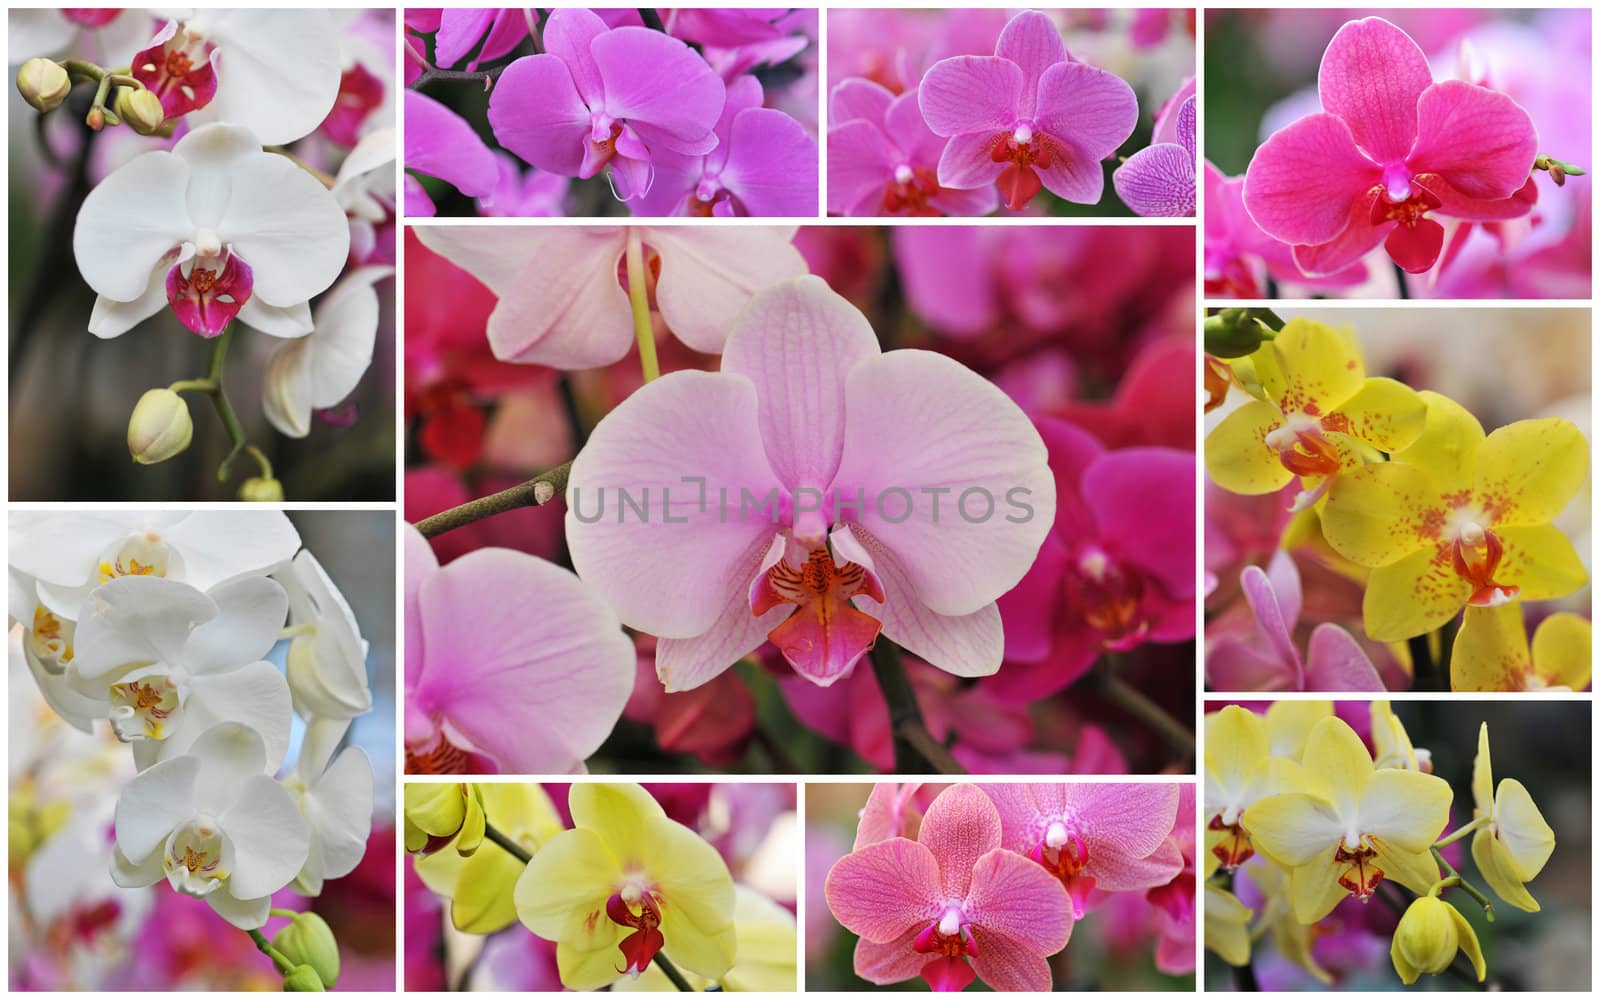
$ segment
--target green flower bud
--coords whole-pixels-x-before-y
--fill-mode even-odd
[[[284,493],[281,482],[273,478],[251,477],[242,484],[238,496],[240,500],[258,502],[279,502],[284,500]]]
[[[339,953],[336,939],[325,921],[315,913],[305,912],[298,915],[274,937],[273,944],[289,961],[301,967],[309,967],[314,971],[322,989],[330,989],[335,986],[340,969]]]
[[[300,965],[284,977],[283,988],[284,992],[324,992],[325,988],[316,971],[309,966]]]
[[[49,112],[60,106],[71,89],[71,80],[66,71],[54,61],[43,58],[31,58],[24,62],[18,70],[17,84],[19,91],[28,104],[41,112]]]
[[[127,440],[131,456],[138,464],[154,464],[168,460],[186,450],[192,439],[193,425],[187,404],[179,394],[166,387],[147,390],[136,405],[129,421]]]
[[[1224,309],[1216,315],[1207,317],[1203,326],[1205,352],[1217,358],[1231,359],[1248,356],[1260,348],[1261,344],[1273,336],[1273,330],[1262,322],[1258,315],[1259,310],[1235,307]]]
[[[114,106],[116,112],[123,122],[140,135],[149,136],[159,131],[165,120],[165,114],[160,99],[153,92],[143,89],[119,88]]]

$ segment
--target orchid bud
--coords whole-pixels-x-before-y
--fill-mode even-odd
[[[238,496],[240,500],[258,502],[278,502],[284,500],[284,493],[281,482],[273,478],[251,477],[242,484]]]
[[[114,105],[116,112],[125,124],[140,135],[149,136],[159,131],[165,120],[165,113],[160,100],[153,92],[145,89],[119,88]]]
[[[316,913],[304,912],[299,914],[273,938],[273,944],[292,964],[313,969],[323,989],[332,988],[336,983],[340,968],[337,942],[327,923]]]
[[[322,992],[326,990],[316,971],[307,965],[301,965],[285,975],[283,985],[284,992]]]
[[[28,104],[41,112],[49,112],[60,106],[72,88],[71,81],[66,71],[54,61],[43,58],[31,58],[24,62],[18,71],[17,84],[19,91]]]
[[[1261,322],[1254,310],[1243,308],[1228,308],[1206,318],[1203,328],[1205,352],[1217,358],[1230,359],[1248,356],[1259,349],[1264,340],[1271,339],[1273,331]]]
[[[154,464],[168,460],[186,450],[192,439],[193,425],[187,404],[179,394],[166,387],[147,390],[136,405],[129,421],[127,440],[131,456],[138,464]]]
[[[454,838],[454,849],[462,856],[471,856],[482,843],[486,822],[483,809],[481,793],[475,785],[462,783],[434,784],[406,784],[404,798],[405,842],[407,851],[413,853],[431,853],[442,848]]]
[[[1466,953],[1481,983],[1485,976],[1485,968],[1482,952],[1473,929],[1454,907],[1435,896],[1430,895],[1415,899],[1402,916],[1395,930],[1391,948],[1391,958],[1398,974],[1407,985],[1411,985],[1423,974],[1440,974],[1451,966],[1458,949]]]

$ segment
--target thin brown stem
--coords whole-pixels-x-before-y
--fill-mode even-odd
[[[541,506],[565,493],[571,462],[567,462],[514,487],[477,499],[447,510],[418,522],[415,527],[425,537],[430,538],[500,513],[523,508]]]
[[[962,774],[967,773],[943,745],[929,733],[923,720],[898,647],[880,634],[870,654],[875,676],[888,707],[895,754],[895,771],[901,774],[929,773]]]
[[[1105,664],[1101,664],[1092,675],[1097,690],[1103,697],[1156,733],[1174,750],[1189,758],[1193,758],[1196,751],[1195,737],[1191,730]]]

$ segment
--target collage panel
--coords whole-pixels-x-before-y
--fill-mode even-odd
[[[547,9],[406,9],[403,41],[406,139],[405,209],[407,217],[598,217],[815,218],[819,211],[819,10],[815,8],[557,8]]]
[[[76,509],[9,512],[10,679],[7,685],[11,989],[29,991],[395,989],[395,517],[390,511],[130,511]]]
[[[1205,603],[1205,682],[1218,691],[1446,691],[1517,692],[1586,691],[1591,687],[1591,314],[1589,309],[1507,308],[1321,308],[1289,304],[1273,309],[1221,309],[1205,318],[1206,365],[1204,564],[1209,590]]]
[[[785,773],[1180,773],[1193,768],[1195,618],[1192,233],[1176,228],[577,228],[417,226],[406,236],[412,295],[407,307],[407,619],[417,645],[405,682],[407,770],[412,773]],[[567,297],[558,310],[543,304],[553,285]]]
[[[772,782],[671,783],[639,784],[593,780],[552,783],[506,780],[470,784],[414,780],[404,784],[406,991],[497,991],[554,993],[562,990],[788,992],[796,991],[798,867],[801,845],[795,784]]]
[[[1197,98],[1195,82],[1196,11],[1192,8],[1011,10],[990,8],[828,10],[828,215],[849,217],[1106,216],[1191,217],[1196,213]]]
[[[1193,991],[1196,948],[1195,851],[1195,784],[1191,781],[986,782],[947,784],[807,784],[806,789],[806,991],[816,992],[886,988],[957,991],[975,986],[1003,992],[1086,990]]]
[[[28,501],[395,500],[395,133],[394,108],[396,16],[392,8],[326,10],[206,9],[169,16],[154,10],[39,9],[9,11],[8,60],[17,81],[10,98],[9,497]]]
[[[1205,987],[1207,991],[1391,990],[1398,989],[1589,991],[1592,972],[1592,706],[1588,699],[1208,702],[1203,806]]]
[[[1205,278],[1207,298],[1494,299],[1589,299],[1592,294],[1592,12],[1587,9],[1418,9],[1215,9],[1205,11]]]

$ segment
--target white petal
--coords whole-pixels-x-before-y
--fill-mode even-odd
[[[45,668],[28,646],[29,635],[20,624],[12,627],[9,639],[11,668],[15,672],[18,659],[24,662],[46,703],[66,722],[84,733],[92,733],[95,721],[106,718],[109,708],[108,702],[97,700],[76,689],[69,674],[56,674]]]
[[[96,561],[112,544],[126,535],[135,522],[133,517],[110,512],[57,514],[28,522],[19,522],[14,516],[8,524],[8,549],[10,566],[43,582],[68,587],[78,587],[89,581],[95,570]]]
[[[268,304],[285,307],[305,301],[327,289],[341,273],[349,251],[349,228],[344,212],[321,182],[282,156],[262,153],[241,159],[231,168],[229,201],[216,229],[222,241],[232,247],[252,269],[253,293]]]
[[[662,317],[675,335],[698,352],[719,353],[738,315],[755,291],[785,279],[810,273],[806,260],[791,243],[793,227],[748,227],[728,228],[654,227],[646,230],[643,239],[660,253],[661,269],[656,298]]]
[[[365,189],[362,178],[371,172],[393,163],[396,158],[397,138],[395,129],[385,128],[371,133],[362,138],[345,158],[339,169],[333,191],[336,197],[341,197],[348,189]]]
[[[282,574],[290,600],[291,625],[312,625],[313,633],[296,636],[291,645],[287,672],[297,711],[306,719],[315,716],[349,720],[371,708],[371,696],[366,669],[366,646],[350,606],[308,549],[301,551],[290,570]]]
[[[200,589],[209,589],[217,584],[243,575],[268,574],[289,560],[300,547],[299,534],[281,511],[252,510],[248,511],[200,511],[192,514],[166,532],[165,540],[182,554],[185,580]]]
[[[269,918],[272,898],[268,894],[255,899],[241,900],[229,894],[227,885],[203,897],[216,913],[233,926],[246,930],[257,929],[264,925]]]
[[[260,139],[249,128],[236,124],[208,124],[194,129],[173,146],[173,152],[188,165],[190,172],[187,190],[187,215],[195,228],[217,229],[228,207],[236,177],[235,171],[254,158],[269,155],[262,152]]]
[[[303,438],[310,433],[312,412],[311,393],[311,369],[312,353],[307,339],[283,344],[270,358],[264,377],[262,401],[263,412],[267,419],[280,433],[292,438]]]
[[[162,852],[158,850],[152,851],[140,864],[135,864],[129,860],[119,847],[113,846],[111,876],[115,885],[122,888],[144,888],[164,879],[164,860]]]
[[[167,738],[159,743],[158,759],[167,760],[188,752],[200,752],[192,749],[198,737],[222,723],[237,723],[255,732],[263,751],[262,771],[275,773],[286,755],[290,740],[292,707],[287,684],[282,674],[270,663],[259,661],[225,673],[200,676],[192,679],[183,707]]]
[[[214,586],[207,594],[217,607],[217,616],[193,631],[182,651],[182,663],[194,674],[221,672],[264,658],[277,642],[286,619],[288,603],[284,589],[274,580],[264,577],[249,577]]]
[[[189,165],[179,156],[161,150],[142,154],[106,177],[85,199],[77,217],[73,238],[75,260],[86,283],[100,295],[128,303],[143,296],[148,287],[151,271],[167,252],[192,236],[193,228],[185,199],[191,172]]]
[[[317,408],[331,407],[346,398],[355,388],[371,363],[379,319],[379,300],[372,284],[394,273],[390,267],[367,267],[350,272],[318,305],[311,347],[311,404]]]
[[[371,824],[374,779],[371,765],[364,751],[357,747],[349,747],[343,751],[329,768],[307,791],[303,805],[306,819],[312,830],[313,844],[306,868],[302,869],[301,880],[308,883],[314,879],[320,889],[321,880],[344,877],[353,870],[364,855]]]
[[[309,831],[290,793],[269,776],[259,775],[246,780],[236,804],[219,818],[219,826],[235,848],[234,868],[227,883],[230,892],[239,897],[267,896],[288,884],[305,863],[309,847]]]
[[[270,336],[291,340],[304,337],[311,333],[313,326],[309,300],[286,306],[269,305],[253,294],[240,309],[237,319],[252,328]]]
[[[11,9],[8,13],[8,46],[10,65],[15,67],[28,57],[53,55],[63,51],[73,40],[78,30],[57,8],[38,8],[34,9]]]
[[[143,862],[164,843],[174,828],[197,814],[197,778],[201,770],[201,761],[193,757],[185,757],[158,764],[136,776],[123,787],[116,806],[114,824],[117,846],[129,861],[138,864]]]
[[[295,772],[302,782],[310,783],[322,774],[351,724],[351,719],[307,718],[295,765]]]
[[[219,44],[214,56],[219,87],[206,112],[217,119],[249,125],[266,145],[289,143],[314,131],[331,111],[340,87],[342,68],[338,27],[327,10],[238,9],[211,13],[206,19],[209,36]]]
[[[128,576],[113,580],[94,591],[76,631],[74,672],[87,679],[97,678],[133,663],[154,661],[175,666],[183,662],[184,648],[194,628],[217,617],[217,606],[207,595],[186,584],[156,577]]]
[[[103,295],[96,296],[87,331],[102,339],[115,338],[162,311],[167,305],[165,282],[167,267],[164,262],[157,264],[151,273],[149,282],[143,294],[130,302],[121,302]]]
[[[200,769],[195,780],[195,797],[198,807],[208,815],[219,816],[230,808],[239,798],[243,784],[247,779],[266,773],[267,755],[261,735],[254,729],[238,723],[224,723],[205,731],[193,742],[190,754],[184,758],[199,761]]]

